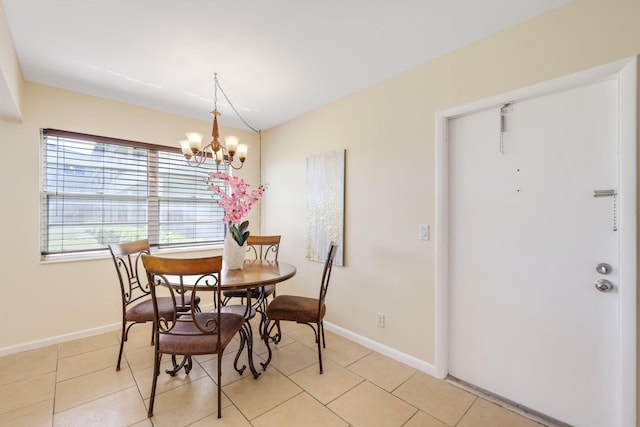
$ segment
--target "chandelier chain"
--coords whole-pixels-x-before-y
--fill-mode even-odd
[[[215,73],[214,76],[216,90],[214,94],[214,104],[217,111],[217,89],[219,88],[224,97],[231,108],[238,117],[248,128],[257,133],[261,135],[261,131],[256,129],[249,124],[242,116],[230,100],[226,93],[220,84],[217,77],[217,73]]]

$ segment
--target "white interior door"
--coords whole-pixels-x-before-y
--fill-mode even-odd
[[[619,252],[615,197],[594,197],[594,190],[618,190],[618,81],[614,78],[511,104],[505,116],[506,130],[501,144],[500,107],[449,120],[449,373],[455,377],[564,422],[579,426],[615,425],[619,386]],[[599,279],[606,279],[615,286],[611,292],[598,291],[593,284]],[[611,265],[611,273],[602,274],[595,270],[599,263]]]

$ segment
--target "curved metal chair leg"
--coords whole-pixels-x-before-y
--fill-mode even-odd
[[[247,339],[246,333],[241,329],[239,332],[241,341],[240,342],[240,346],[236,354],[236,356],[234,362],[234,368],[241,376],[246,368],[246,365],[244,365],[240,368],[238,368],[238,361],[241,354],[245,346],[245,343]]]
[[[324,332],[322,320],[315,325],[308,323],[299,322],[300,324],[304,324],[310,327],[314,331],[315,337],[315,341],[317,345],[318,350],[318,354],[320,374],[324,373],[323,372],[322,359],[322,347],[324,347]]]
[[[191,371],[192,367],[192,357],[189,355],[184,355],[182,361],[179,363],[177,363],[176,355],[171,355],[173,367],[172,369],[167,369],[165,372],[171,376],[175,376],[178,371],[184,367],[185,369],[185,373],[187,374]]]
[[[192,356],[188,355],[190,356],[185,356],[186,360],[187,358],[187,363],[185,367],[185,373],[188,374],[192,369],[193,365],[192,360]]]
[[[269,329],[269,325],[271,321],[267,318],[264,328],[264,333],[262,337],[264,341],[268,351],[268,355],[267,358],[265,362],[261,362],[261,365],[265,371],[267,367],[270,363],[272,356],[272,352],[269,344],[270,334],[271,331],[275,325],[275,324],[270,327]],[[277,343],[275,340],[273,341]]]
[[[318,353],[319,365],[320,374],[324,373],[323,372],[322,357],[322,347],[324,347],[324,331],[322,322],[321,322],[317,324],[318,332],[320,332],[316,334],[317,340]],[[321,343],[321,338],[322,340],[322,346]]]
[[[128,339],[128,334],[130,330],[134,325],[139,324],[145,322],[134,322],[127,325],[127,321],[123,320],[122,334],[121,337],[119,353],[118,360],[116,368],[116,372],[120,370],[121,361],[122,357],[124,344]],[[155,344],[154,343],[155,331],[155,324],[153,330],[152,328],[151,345]]]
[[[246,340],[249,367],[252,373],[254,378],[258,378],[260,376],[260,372],[255,369],[253,361],[253,333],[252,328],[250,322],[245,321],[243,324],[243,329],[245,332],[247,337]]]
[[[265,336],[268,340],[269,338],[276,344],[278,344],[281,340],[282,336],[279,321],[274,321],[274,323],[269,329],[268,324],[272,322],[268,318],[266,323],[265,330]],[[276,334],[272,336],[271,334],[274,328],[276,328],[277,332]]]
[[[156,391],[157,381],[160,371],[160,366],[162,354],[156,352],[154,362],[154,371],[152,383],[152,387],[149,405],[148,412],[148,416],[149,418],[153,416],[153,410],[155,398]]]
[[[121,362],[124,344],[125,338],[125,325],[123,322],[122,331],[120,345],[118,358],[117,362],[116,371],[119,371]]]
[[[222,392],[221,387],[222,389],[221,380],[222,358],[222,352],[219,352],[217,359],[217,418],[221,418],[221,406]]]
[[[276,326],[277,332],[276,336],[278,337],[278,341],[274,343],[276,343],[276,344],[280,341],[282,337],[282,333],[280,323],[279,321],[276,321]]]

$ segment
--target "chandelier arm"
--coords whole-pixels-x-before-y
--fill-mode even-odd
[[[186,158],[187,163],[190,167],[191,166],[197,167],[203,164],[207,157],[205,153],[198,152],[196,153],[190,157]]]

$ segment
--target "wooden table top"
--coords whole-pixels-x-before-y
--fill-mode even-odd
[[[245,260],[242,269],[234,270],[222,269],[222,289],[244,289],[275,284],[286,280],[292,277],[296,274],[296,268],[289,263],[278,261],[279,262],[259,260]]]

